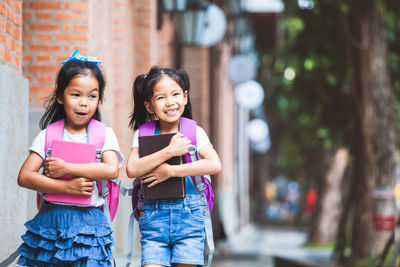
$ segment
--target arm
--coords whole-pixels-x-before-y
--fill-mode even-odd
[[[54,179],[41,174],[38,172],[43,162],[43,160],[41,156],[35,152],[31,152],[30,154],[22,166],[18,176],[18,185],[23,187],[42,192],[49,193],[61,193],[59,192],[75,194],[86,195],[90,196],[94,186],[93,181],[86,178],[78,177],[80,178],[74,178],[70,180],[66,180]]]
[[[64,176],[62,175],[68,174],[79,177],[82,176],[92,179],[112,179],[118,177],[119,171],[118,158],[115,151],[111,150],[108,150],[102,153],[102,162],[96,162],[83,164],[73,163],[69,163],[57,158],[48,158],[45,164],[45,174],[49,176],[54,178]]]
[[[169,159],[175,156],[180,156],[186,154],[191,146],[190,140],[179,133],[177,133],[172,137],[169,145],[163,149],[157,152],[147,156],[139,158],[139,151],[138,147],[133,147],[127,163],[127,174],[129,178],[141,177],[143,175],[149,172],[163,163]]]
[[[196,176],[200,175],[211,174],[215,174],[221,171],[221,165],[220,160],[218,155],[211,145],[206,145],[198,152],[202,158],[200,160],[186,164],[176,165],[163,164],[153,170],[144,176],[143,182],[145,183],[150,182],[149,187],[153,186],[160,182],[164,181],[170,177]]]

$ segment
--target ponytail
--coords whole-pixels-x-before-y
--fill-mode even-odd
[[[177,81],[177,82],[182,88],[182,89],[188,93],[187,102],[187,103],[185,106],[182,116],[188,118],[188,119],[192,119],[192,113],[190,100],[189,96],[190,82],[188,74],[183,70],[181,69],[176,71],[176,75],[180,78],[175,80]]]
[[[134,105],[132,112],[131,111],[129,126],[135,130],[139,129],[139,126],[150,120],[151,114],[148,113],[144,103],[146,101],[152,97],[147,95],[149,93],[145,89],[145,84],[146,75],[139,75],[134,82],[132,93],[132,97]]]

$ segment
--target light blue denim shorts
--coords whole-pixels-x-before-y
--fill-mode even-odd
[[[172,263],[176,263],[200,265],[204,265],[204,243],[205,239],[204,224],[206,209],[206,201],[204,196],[197,193],[189,195],[182,199],[174,200],[139,200],[138,207],[140,212],[139,225],[140,227],[142,251],[142,258],[141,262],[142,266],[148,264],[157,264],[167,266],[171,266]]]

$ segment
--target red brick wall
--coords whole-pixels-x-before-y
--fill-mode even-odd
[[[107,72],[111,74],[113,80],[108,83],[108,89],[112,94],[113,101],[112,109],[107,112],[112,118],[113,127],[116,132],[121,149],[127,160],[130,152],[132,131],[128,128],[130,109],[131,111],[131,94],[132,80],[134,69],[134,61],[136,57],[134,53],[133,22],[133,17],[136,15],[132,12],[134,1],[124,0],[112,1],[111,11],[110,36],[110,43],[109,47],[111,51],[112,64],[107,66]],[[126,177],[125,166],[120,170],[120,177]],[[111,102],[107,99],[107,105]]]
[[[22,61],[22,5],[22,1],[18,0],[9,0],[7,1],[1,1],[0,4],[0,64],[3,64],[21,73]]]
[[[206,131],[209,135],[210,121],[210,84],[210,62],[209,58],[210,52],[208,49],[191,46],[183,48],[182,67],[189,75],[191,84],[190,101],[191,99],[193,117]]]
[[[23,34],[24,46],[24,74],[30,81],[30,110],[43,110],[43,103],[54,89],[55,77],[60,66],[59,62],[69,56],[78,47],[84,55],[95,56],[104,62],[100,65],[106,77],[106,84],[105,99],[101,109],[103,117],[108,124],[113,127],[118,137],[123,154],[128,157],[130,150],[132,131],[128,129],[129,115],[132,108],[131,93],[134,78],[139,74],[147,72],[152,65],[159,64],[166,66],[171,66],[174,52],[172,44],[174,36],[173,25],[167,14],[164,15],[165,19],[161,30],[157,30],[157,1],[149,0],[99,0],[95,1],[61,0],[25,0],[23,6],[24,30]]]
[[[46,97],[53,91],[56,73],[60,67],[59,62],[69,56],[73,50],[79,48],[84,55],[88,52],[88,18],[87,5],[85,1],[48,1],[26,0],[23,3],[23,12],[24,28],[23,32],[24,52],[24,58],[23,62],[24,74],[30,81],[30,109],[41,109]]]

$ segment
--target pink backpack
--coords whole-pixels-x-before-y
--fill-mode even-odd
[[[102,209],[110,223],[114,218],[118,207],[119,199],[120,180],[117,178],[110,180],[97,180],[98,189],[102,196],[105,201],[105,203]],[[105,139],[105,130],[106,126],[102,123],[94,119],[91,119],[88,125],[88,143],[95,144],[97,148],[96,155],[97,160],[101,162],[102,154],[102,149],[104,145]],[[50,124],[49,124],[46,129],[45,145],[44,149],[46,157],[50,157],[53,140],[63,140],[64,124],[64,119],[63,119]],[[43,200],[40,194],[37,192],[37,206],[39,210]]]

